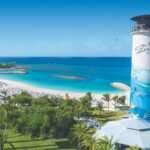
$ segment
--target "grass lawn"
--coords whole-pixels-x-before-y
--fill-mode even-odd
[[[10,139],[9,137],[8,141],[14,144],[16,150],[77,150],[77,148],[72,144],[71,144],[67,138],[61,139],[46,139],[48,140],[42,139],[31,139],[30,136],[20,135],[22,134],[16,134],[15,132],[11,131],[10,132]],[[99,110],[93,109],[92,112],[91,117],[95,118],[95,119],[101,123],[105,124],[106,122],[114,120],[118,120],[122,118],[120,117],[127,113],[122,112],[108,111],[104,111],[100,112]],[[8,145],[10,144],[5,144],[4,150],[12,150],[12,148]]]
[[[65,139],[49,139],[45,140],[41,139],[35,139],[35,140],[30,138],[29,136],[26,136],[18,134],[12,134],[12,137],[11,135],[8,141],[13,143],[15,147],[16,150],[77,150],[76,147],[70,144],[69,140],[64,138]],[[4,149],[7,150],[12,150],[12,148],[7,144],[6,143]]]
[[[107,110],[99,112],[101,111],[94,109],[92,111],[92,117],[94,118],[101,123],[105,124],[106,122],[110,121],[117,120],[121,119],[122,116],[126,114],[127,114],[127,112],[113,111],[107,111]]]

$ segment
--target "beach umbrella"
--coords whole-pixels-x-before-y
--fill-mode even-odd
[[[143,120],[133,119],[122,119],[124,120],[116,121],[111,121],[109,122],[99,130],[97,130],[94,136],[97,138],[99,138],[103,136],[107,136],[109,138],[113,137],[113,141],[119,144],[123,145],[132,146],[136,146],[143,149],[150,148],[150,123]]]

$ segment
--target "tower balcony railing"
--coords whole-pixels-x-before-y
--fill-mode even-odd
[[[146,31],[150,31],[150,25],[149,27],[144,25],[137,25],[132,28],[132,32],[139,32],[142,31],[140,32]]]

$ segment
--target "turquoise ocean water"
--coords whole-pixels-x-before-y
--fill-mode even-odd
[[[28,67],[28,74],[18,74],[0,75],[0,78],[18,81],[30,84],[44,88],[54,89],[59,90],[63,90],[79,92],[89,92],[87,91],[100,93],[105,92],[119,92],[121,91],[110,86],[110,83],[115,82],[122,82],[126,84],[130,85],[130,71],[131,59],[129,58],[120,58],[122,57],[114,58],[108,57],[101,58],[103,57],[97,58],[91,58],[85,57],[87,58],[77,57],[35,57],[25,58],[27,57],[21,58],[10,58],[2,57],[4,58],[0,58],[0,62],[15,63],[19,66],[23,66]],[[72,76],[84,78],[86,80],[78,80],[72,79],[60,78],[57,76]]]

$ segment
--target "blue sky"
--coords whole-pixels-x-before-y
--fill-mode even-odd
[[[144,14],[150,14],[150,0],[0,0],[0,56],[130,56],[131,52],[131,37],[130,32],[132,24],[129,19],[133,16]]]

